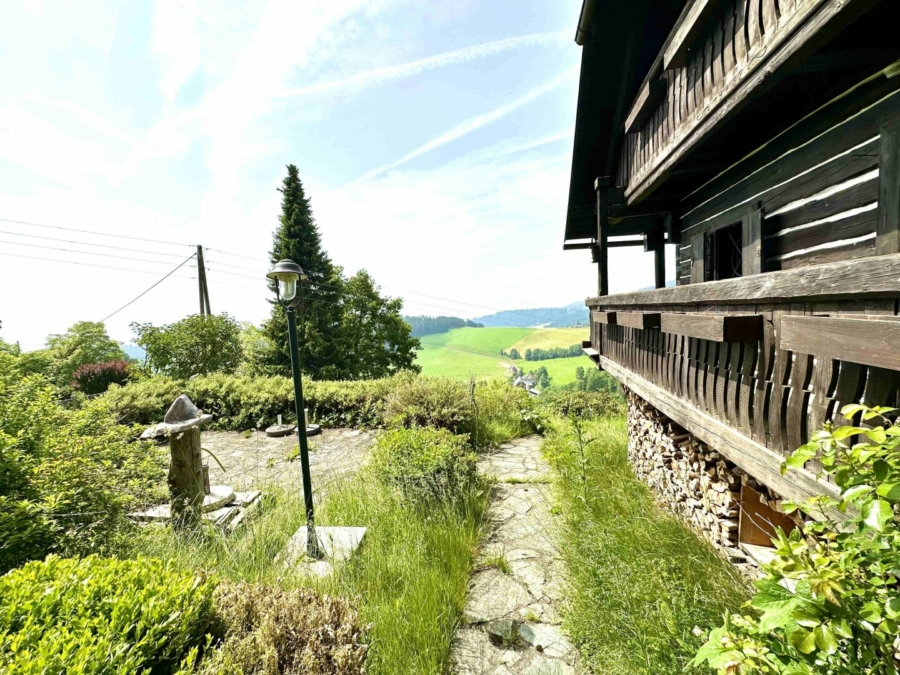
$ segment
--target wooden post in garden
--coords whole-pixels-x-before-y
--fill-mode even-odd
[[[202,414],[186,395],[181,395],[173,402],[164,419],[168,436],[171,456],[168,477],[172,522],[178,527],[192,526],[199,522],[205,493],[205,485],[201,452],[201,441],[200,424],[211,416]]]

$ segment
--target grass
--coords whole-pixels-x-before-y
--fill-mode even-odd
[[[566,347],[576,344],[580,345],[582,341],[589,338],[590,332],[589,327],[578,327],[574,328],[543,328],[535,329],[511,346],[517,349],[523,355],[526,349],[547,349],[557,347]]]
[[[424,344],[435,346],[447,346],[481,352],[491,355],[498,356],[501,349],[507,349],[516,342],[533,332],[535,329],[525,328],[460,328],[443,333],[423,336],[420,340]]]
[[[548,329],[510,328],[460,328],[445,333],[423,336],[421,340],[423,349],[417,353],[417,364],[421,366],[424,375],[468,379],[471,374],[477,377],[506,377],[509,365],[513,364],[528,371],[541,366],[546,368],[555,385],[564,385],[575,381],[575,371],[577,367],[592,368],[593,364],[587,357],[552,359],[538,362],[516,361],[500,356],[500,349],[510,350],[514,345],[524,356],[524,349],[518,345],[528,343],[528,348],[568,347],[584,339],[586,328]]]
[[[317,509],[317,524],[366,526],[368,530],[362,547],[350,562],[325,581],[285,571],[277,558],[289,538],[304,522],[302,494],[275,490],[262,512],[237,533],[227,537],[211,529],[186,537],[165,528],[147,528],[138,535],[128,555],[141,554],[174,561],[184,570],[214,570],[223,578],[291,587],[302,586],[355,602],[363,624],[371,624],[367,671],[373,675],[440,674],[447,672],[451,642],[462,615],[467,581],[471,572],[488,499],[488,487],[479,482],[455,502],[415,506],[387,488],[364,470],[356,476],[331,486]]]
[[[504,574],[509,575],[513,572],[510,564],[505,555],[505,551],[497,551],[484,556],[481,565],[484,569],[495,568]]]
[[[622,418],[589,422],[581,429],[583,444],[579,444],[572,429],[552,433],[543,446],[558,475],[558,506],[555,510],[562,519],[561,549],[567,566],[569,607],[564,625],[578,646],[587,672],[605,675],[665,675],[682,673],[702,642],[691,633],[694,626],[718,625],[725,610],[737,610],[750,595],[737,570],[675,517],[657,507],[649,489],[634,476],[626,456],[626,424]]]

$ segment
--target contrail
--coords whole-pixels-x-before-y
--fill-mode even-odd
[[[491,111],[472,118],[454,127],[405,155],[399,159],[371,170],[359,178],[344,186],[345,188],[365,181],[399,166],[413,159],[458,139],[476,130],[502,118],[554,89],[577,73],[580,68],[576,66],[565,71],[554,79],[539,86],[520,97]]]
[[[336,92],[350,92],[384,84],[396,80],[411,77],[426,71],[448,66],[464,64],[485,57],[511,50],[560,42],[569,37],[570,31],[556,31],[525,35],[458,49],[400,65],[375,69],[339,80],[314,84],[285,91],[280,97],[289,98]]]

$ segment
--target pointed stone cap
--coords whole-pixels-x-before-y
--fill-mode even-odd
[[[204,415],[192,402],[186,395],[182,394],[175,399],[164,417],[165,431],[170,435],[184,431],[211,419],[212,415]]]

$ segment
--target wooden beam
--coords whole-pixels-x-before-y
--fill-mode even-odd
[[[670,70],[686,66],[688,61],[691,48],[697,40],[701,33],[708,29],[708,24],[715,12],[722,4],[717,0],[692,0],[691,5],[679,24],[675,27],[673,36],[665,50],[663,60],[663,70]]]
[[[597,240],[595,253],[598,266],[598,295],[605,296],[609,294],[608,275],[608,237],[609,229],[607,209],[608,205],[607,187],[610,181],[608,177],[597,178],[595,184],[597,199]]]
[[[721,454],[786,499],[802,501],[811,496],[825,494],[835,497],[839,494],[838,488],[832,484],[819,480],[805,470],[790,471],[782,477],[780,469],[783,456],[750,439],[728,425],[711,417],[686,401],[673,395],[601,354],[600,365],[624,385]],[[843,519],[847,517],[836,512],[830,515]]]
[[[617,312],[613,311],[614,312],[593,311],[591,314],[593,321],[598,323],[616,325],[617,323]]]
[[[610,220],[613,224],[624,222],[639,218],[645,218],[649,216],[656,217],[663,217],[669,212],[667,208],[658,203],[652,203],[648,202],[637,206],[629,206],[625,203],[608,204],[608,212]]]
[[[645,330],[660,328],[660,313],[626,312],[616,312],[616,322],[618,325]]]
[[[756,209],[742,217],[742,276],[749,276],[759,274],[763,271],[762,242],[762,225],[763,215],[761,209]]]
[[[661,332],[720,342],[753,341],[762,339],[763,327],[762,315],[727,315],[662,313],[661,318]]]
[[[790,302],[807,302],[813,299],[818,300],[896,298],[900,293],[900,253],[825,264],[739,278],[671,288],[615,295],[602,298],[588,298],[588,306],[603,306],[711,304],[746,304]]]
[[[633,247],[638,246],[644,246],[644,239],[630,239],[628,240],[607,240],[607,248]]]
[[[786,315],[782,317],[779,344],[781,349],[815,356],[819,358],[831,358],[843,361],[893,370],[900,370],[900,323],[895,321],[859,320],[840,318]]]
[[[876,236],[876,252],[880,255],[900,252],[900,127],[896,126],[880,129],[879,193]]]
[[[593,242],[583,242],[581,243],[564,243],[563,248],[564,251],[570,250],[574,250],[589,249],[595,245]]]
[[[643,124],[654,111],[661,100],[665,97],[666,91],[666,81],[659,79],[655,79],[645,83],[634,102],[625,122],[625,133],[631,133],[637,131],[641,128]]]

